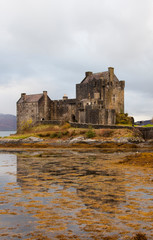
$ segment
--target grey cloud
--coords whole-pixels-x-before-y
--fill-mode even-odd
[[[141,100],[134,104],[126,94],[126,103],[130,112],[136,115],[142,115],[139,105],[144,104],[144,117],[145,115],[145,102],[146,104],[146,112],[151,112],[151,105],[149,111],[147,104],[152,101],[153,75],[152,67],[153,59],[152,40],[153,42],[153,32],[152,28],[153,22],[153,5],[152,0],[142,1],[144,0],[114,0],[98,0],[92,1],[82,0],[67,0],[63,1],[59,0],[31,0],[13,0],[2,0],[0,3],[0,31],[1,35],[0,44],[0,84],[7,87],[11,83],[16,84],[16,89],[21,90],[23,88],[30,92],[35,91],[48,90],[51,98],[60,98],[65,92],[71,97],[75,97],[75,84],[80,82],[84,76],[84,72],[90,70],[94,72],[105,71],[109,65],[115,67],[115,72],[119,79],[126,81],[126,92],[134,91],[135,99]],[[32,79],[29,87],[28,79]],[[144,97],[142,104],[140,95]],[[8,113],[12,111],[8,106]],[[17,88],[20,83],[21,88]]]

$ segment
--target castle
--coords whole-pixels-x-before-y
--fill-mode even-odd
[[[51,100],[48,96],[46,90],[41,94],[26,95],[26,93],[22,93],[20,98],[17,103],[17,129],[19,130],[22,128],[23,124],[29,121],[34,125],[40,121],[64,121],[95,124],[112,125],[116,123],[116,113],[124,113],[124,93],[125,81],[119,81],[114,72],[114,68],[110,67],[109,66],[108,71],[98,73],[86,72],[85,77],[80,84],[76,84],[76,99],[69,99],[65,94],[62,100]]]

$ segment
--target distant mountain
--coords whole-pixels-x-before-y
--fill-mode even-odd
[[[140,125],[141,126],[151,124],[152,125],[153,124],[152,119],[150,120],[144,120],[135,122],[136,125]]]
[[[16,116],[9,114],[0,114],[0,131],[16,131]]]

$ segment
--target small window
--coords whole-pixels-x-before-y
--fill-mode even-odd
[[[113,103],[117,102],[116,101],[116,95],[114,93],[113,98]]]

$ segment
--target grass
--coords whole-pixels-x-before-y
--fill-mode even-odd
[[[7,137],[4,138],[15,139],[25,139],[31,136],[35,136],[32,134],[33,135],[29,134],[28,134],[24,133],[26,134],[17,134]]]
[[[148,125],[144,125],[141,127],[153,127],[153,125],[151,124],[146,124]]]
[[[24,131],[21,132],[11,136],[8,138],[15,139],[23,139],[27,138],[31,136],[35,137],[39,137],[47,140],[56,139],[65,139],[77,137],[81,136],[87,138],[103,139],[110,140],[113,138],[121,138],[126,137],[128,138],[137,137],[141,136],[139,131],[135,129],[130,129],[126,128],[120,129],[94,129],[90,127],[88,129],[78,128],[73,128],[67,123],[63,125],[41,125],[29,128],[28,130]]]

